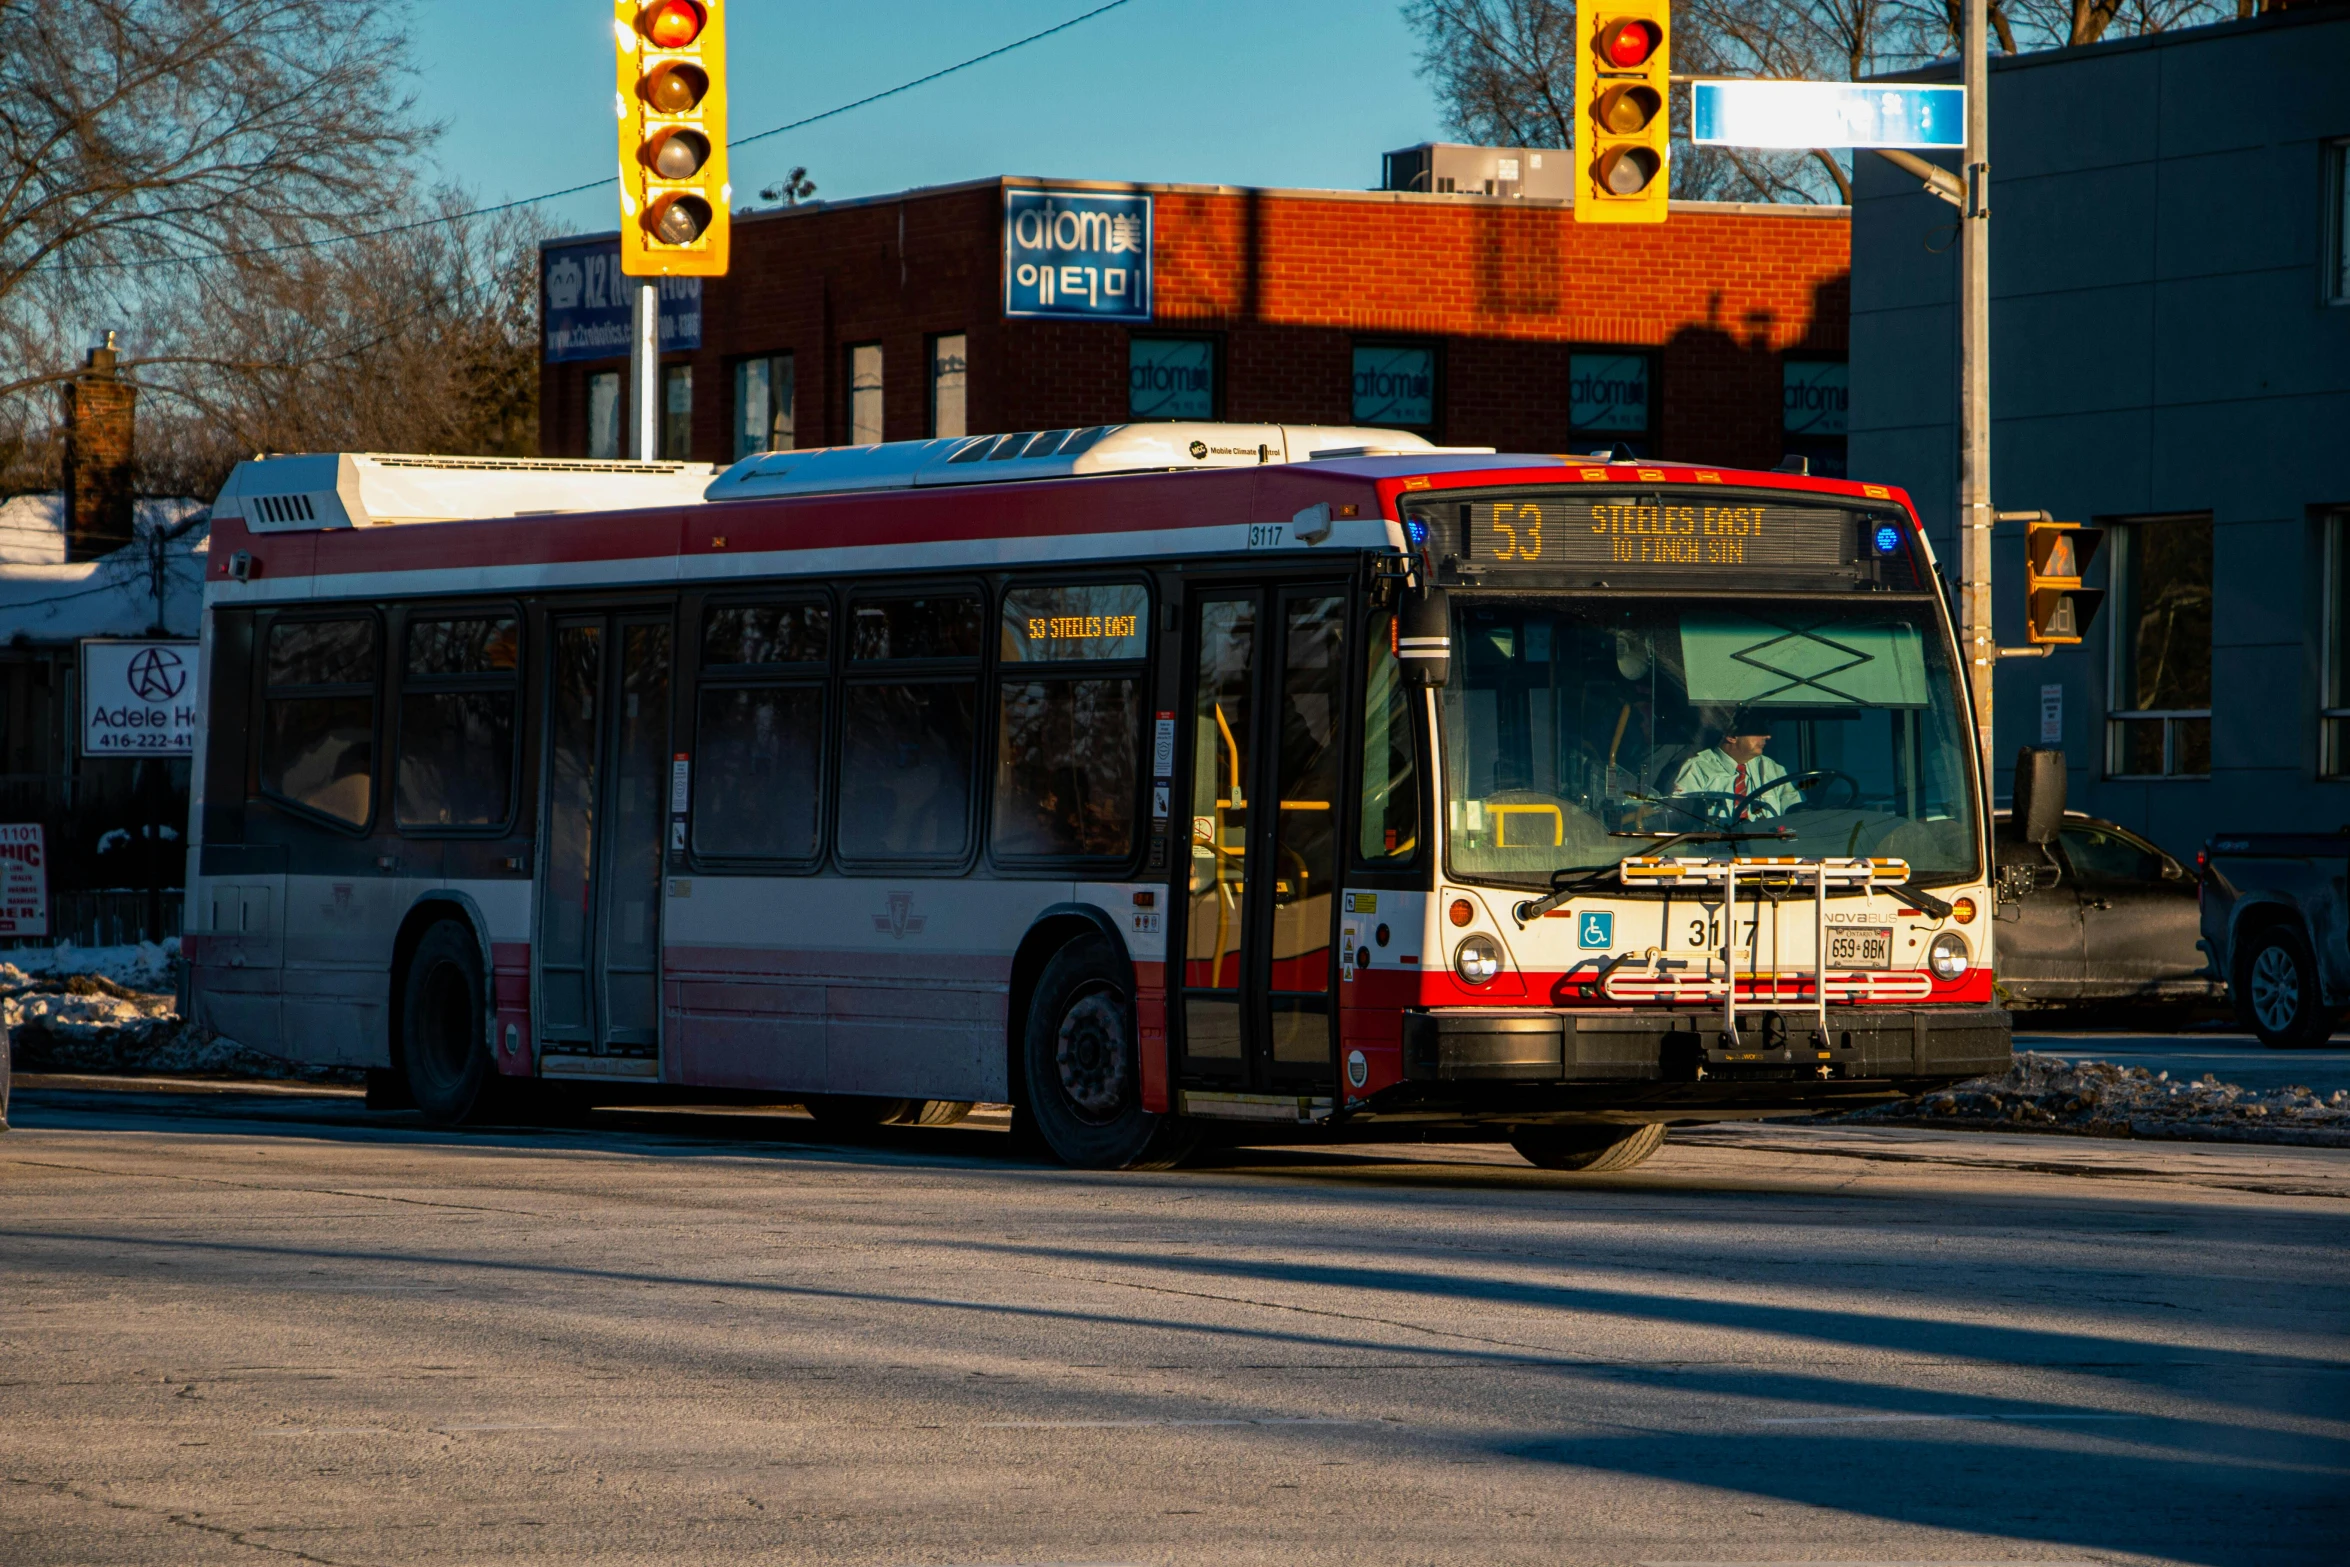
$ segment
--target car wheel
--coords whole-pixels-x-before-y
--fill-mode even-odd
[[[1511,1144],[1529,1163],[1546,1170],[1592,1173],[1607,1173],[1628,1169],[1648,1159],[1664,1144],[1666,1128],[1659,1123],[1628,1127],[1608,1124],[1523,1127],[1510,1138]]]
[[[1025,1119],[1052,1155],[1071,1166],[1092,1169],[1170,1168],[1191,1150],[1193,1131],[1175,1119],[1144,1110],[1128,963],[1106,938],[1091,935],[1069,942],[1047,964],[1029,1001],[1023,1042]]]
[[[2238,985],[2244,1016],[2264,1045],[2275,1049],[2302,1048],[2323,1044],[2330,1036],[2340,1011],[2324,1005],[2314,954],[2298,927],[2281,925],[2262,930],[2251,943],[2241,963]]]
[[[475,1119],[487,1110],[498,1083],[485,1035],[485,985],[479,945],[470,927],[457,920],[442,920],[429,928],[411,956],[404,982],[402,1016],[402,1061],[412,1102],[427,1121],[449,1127]]]

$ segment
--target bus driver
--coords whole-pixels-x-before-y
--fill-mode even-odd
[[[1801,800],[1794,788],[1784,783],[1786,770],[1763,752],[1771,738],[1766,720],[1746,709],[1731,714],[1716,745],[1691,756],[1676,769],[1670,790],[1675,797],[1696,797],[1702,814],[1710,820],[1727,823],[1778,816]]]

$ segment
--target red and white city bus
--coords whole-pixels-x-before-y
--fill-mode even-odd
[[[1874,1102],[2006,1067],[2011,1029],[1994,1001],[1986,820],[1957,652],[1926,542],[1902,493],[1866,483],[1619,459],[1441,450],[1395,431],[1155,424],[763,454],[729,468],[324,455],[241,464],[213,510],[186,945],[196,1017],[258,1050],[349,1067],[451,1124],[547,1082],[773,1095],[838,1122],[939,1121],[996,1101],[1063,1160],[1094,1167],[1164,1164],[1219,1126],[1255,1136],[1437,1135],[1502,1138],[1548,1168],[1621,1168],[1655,1149],[1666,1125]]]

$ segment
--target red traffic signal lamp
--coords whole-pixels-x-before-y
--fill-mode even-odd
[[[1604,9],[1587,5],[1581,14],[1594,17],[1579,64],[1575,216],[1579,222],[1658,223],[1666,221],[1669,180],[1669,5],[1666,0],[1617,0]]]
[[[2050,519],[2044,513],[2027,521],[2026,546],[2027,606],[2027,633],[2030,644],[2080,644],[2104,597],[2103,590],[2087,590],[2081,585],[2089,564],[2103,538],[2103,529],[2084,528],[2077,523]]]
[[[722,276],[728,269],[731,212],[727,162],[723,0],[613,0],[619,142],[622,272],[631,276]]]

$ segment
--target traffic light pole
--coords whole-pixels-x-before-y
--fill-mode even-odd
[[[641,462],[655,461],[659,454],[657,434],[659,426],[659,281],[653,278],[635,278],[630,340],[631,458]]]
[[[1960,221],[1960,357],[1958,521],[1960,529],[1961,609],[1985,798],[1994,798],[1994,679],[2001,654],[1992,629],[1992,530],[1996,519],[1992,497],[1989,359],[1989,268],[1987,0],[1966,0],[1962,50],[1965,102],[1964,203]]]

